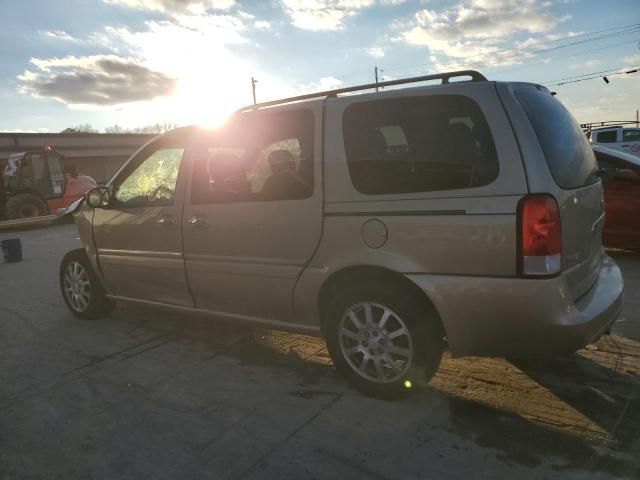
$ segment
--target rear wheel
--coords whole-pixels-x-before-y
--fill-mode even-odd
[[[23,193],[12,196],[7,200],[6,207],[6,215],[9,220],[34,217],[46,215],[49,213],[47,205],[41,198],[33,194],[27,193]]]
[[[115,306],[114,302],[106,297],[106,293],[92,269],[84,250],[75,250],[66,254],[61,263],[59,275],[61,292],[67,306],[76,317],[89,320],[98,319],[106,316],[112,312]]]
[[[357,286],[336,294],[327,309],[323,325],[323,330],[331,356],[338,371],[359,390],[367,395],[387,399],[398,398],[426,385],[435,373],[440,363],[444,346],[443,333],[438,320],[420,299],[392,286],[371,284]]]

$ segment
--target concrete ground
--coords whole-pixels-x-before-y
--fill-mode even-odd
[[[615,334],[580,352],[545,365],[514,365],[502,359],[445,359],[430,388],[404,401],[386,402],[365,398],[347,385],[334,371],[322,341],[311,337],[237,327],[120,305],[109,319],[92,322],[78,320],[68,312],[59,295],[57,273],[62,254],[80,245],[73,224],[25,232],[0,234],[0,239],[18,236],[23,240],[24,262],[0,265],[0,479],[277,479],[409,479],[512,478],[525,479],[640,478],[640,255],[613,253],[625,273],[627,294],[624,313]]]

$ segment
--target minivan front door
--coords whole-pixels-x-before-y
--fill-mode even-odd
[[[185,277],[180,224],[184,182],[179,174],[186,141],[177,134],[160,138],[144,147],[124,168],[110,184],[112,193],[109,208],[96,208],[93,220],[93,230],[100,267],[108,290],[119,297],[188,306],[193,305]]]
[[[322,199],[320,183],[320,110],[305,109],[268,112],[243,113],[232,118],[224,129],[204,137],[201,143],[195,147],[190,184],[185,203],[183,222],[185,261],[188,279],[197,307],[220,313],[267,320],[292,321],[292,295],[298,277],[313,254],[320,239],[322,222]]]

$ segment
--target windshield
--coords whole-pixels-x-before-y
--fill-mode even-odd
[[[590,145],[584,134],[575,120],[564,106],[546,90],[539,90],[535,88],[527,87],[515,90],[515,95],[523,107],[536,133],[555,181],[562,189],[573,189],[594,183],[598,180],[596,160]]]

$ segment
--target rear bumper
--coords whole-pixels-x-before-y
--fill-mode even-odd
[[[454,356],[471,355],[521,357],[544,356],[574,351],[594,341],[610,327],[619,315],[623,305],[623,281],[620,269],[610,257],[603,255],[598,274],[593,286],[577,301],[572,300],[564,277],[545,279],[497,278],[411,274],[406,276],[429,295],[442,319],[451,351]]]

